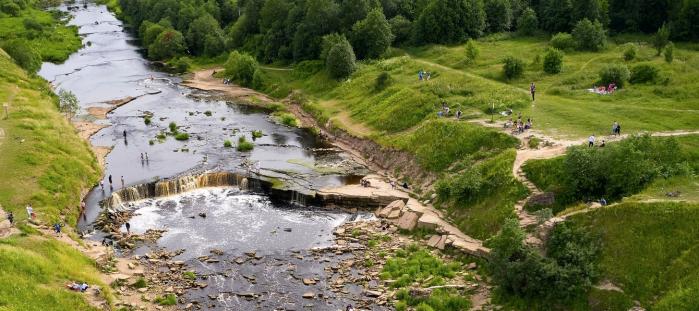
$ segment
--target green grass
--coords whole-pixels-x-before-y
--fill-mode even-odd
[[[0,310],[63,310],[67,311],[78,310],[97,310],[87,304],[83,296],[93,293],[77,293],[64,288],[65,283],[83,281],[92,287],[99,286],[105,296],[111,300],[111,292],[109,288],[101,283],[95,263],[69,246],[55,240],[35,235],[23,236],[16,235],[0,241],[0,300]]]
[[[254,149],[254,145],[252,142],[245,140],[247,139],[243,136],[240,136],[238,141],[237,150],[237,151],[242,152],[248,152]]]
[[[603,276],[622,288],[628,296],[655,310],[690,310],[697,305],[699,294],[699,269],[695,264],[699,258],[699,230],[696,225],[699,220],[699,204],[659,203],[646,204],[636,203],[622,203],[622,204],[581,215],[572,216],[571,222],[603,237],[603,251],[600,259]]]
[[[73,226],[77,221],[81,191],[87,187],[96,184],[100,174],[100,169],[92,152],[86,143],[76,135],[75,130],[57,110],[57,99],[46,82],[41,79],[28,76],[7,57],[4,52],[0,52],[0,94],[0,102],[7,102],[11,105],[9,119],[0,119],[0,127],[5,130],[6,137],[0,147],[0,203],[4,209],[12,211],[20,222],[27,218],[24,208],[28,203],[32,203],[39,219],[52,223],[60,219]]]
[[[180,132],[176,134],[175,135],[175,139],[180,141],[184,141],[188,140],[190,136],[189,135],[188,133]]]
[[[169,293],[171,294],[167,294],[164,296],[159,296],[154,299],[154,302],[160,305],[165,306],[169,306],[176,305],[177,303],[177,296],[174,294]]]
[[[570,52],[565,54],[562,74],[554,75],[545,74],[541,65],[532,65],[537,56],[543,54],[548,45],[546,38],[485,38],[478,41],[477,46],[481,51],[480,58],[472,65],[465,65],[465,45],[451,46],[432,46],[410,49],[409,53],[416,58],[463,72],[481,79],[479,84],[503,86],[504,94],[527,94],[529,82],[537,82],[537,104],[524,106],[523,115],[532,117],[536,128],[543,129],[547,134],[584,137],[592,133],[609,133],[613,121],[620,121],[624,132],[653,131],[663,131],[683,129],[698,129],[697,109],[699,90],[691,87],[699,77],[699,53],[680,44],[676,50],[678,56],[673,64],[668,64],[660,57],[655,57],[655,51],[648,42],[651,38],[645,35],[632,38],[621,37],[613,38],[608,50],[600,52]],[[650,63],[660,67],[663,76],[670,77],[669,85],[632,85],[612,96],[601,96],[586,92],[597,80],[598,71],[608,63],[623,62],[623,44],[630,40],[640,41],[637,60],[626,62],[629,67],[642,63]],[[501,59],[514,53],[528,64],[524,77],[506,84],[501,72]],[[426,70],[445,70],[430,64],[425,64]],[[502,95],[497,93],[493,100],[498,100]]]
[[[4,17],[0,18],[0,41],[15,39],[27,39],[31,45],[38,50],[44,61],[57,62],[63,62],[73,53],[77,51],[82,45],[81,39],[78,35],[77,27],[73,26],[67,26],[58,20],[56,13],[39,10],[31,7],[31,5],[21,11],[21,15],[17,17]],[[44,27],[40,30],[29,30],[25,28],[24,23],[25,19],[35,20]]]

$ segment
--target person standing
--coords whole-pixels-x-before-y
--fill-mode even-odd
[[[35,219],[35,215],[33,211],[33,208],[31,203],[29,203],[26,207],[26,209],[28,216],[29,219],[33,220]]]
[[[101,179],[100,183],[100,187],[103,192],[104,190],[104,183]]]
[[[111,173],[108,177],[108,180],[109,182],[111,188],[113,184],[113,182]]]
[[[122,189],[125,188],[125,183],[123,175],[121,177],[121,185],[122,187],[121,186]]]
[[[536,87],[534,82],[531,82],[530,87],[530,93],[532,97],[532,101],[535,101],[535,97]]]
[[[592,135],[588,138],[588,147],[593,147],[595,142],[595,136],[594,134]]]
[[[126,230],[128,235],[130,235],[130,228],[131,226],[129,222],[126,222],[125,225]]]
[[[616,135],[617,131],[618,125],[617,121],[614,121],[612,127],[612,134],[615,135]]]
[[[10,222],[10,226],[13,226],[14,222],[14,216],[12,212],[8,212],[7,217],[8,221]]]
[[[56,236],[59,237],[61,236],[61,225],[59,223],[55,223],[54,226],[53,226],[56,233]]]
[[[617,124],[616,129],[616,133],[614,133],[618,136],[620,136],[621,131],[621,127],[620,124]]]

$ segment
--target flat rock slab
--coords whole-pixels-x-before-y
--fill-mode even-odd
[[[419,217],[417,213],[412,212],[408,211],[409,212],[406,212],[398,219],[397,224],[398,227],[405,230],[413,230],[417,225]]]

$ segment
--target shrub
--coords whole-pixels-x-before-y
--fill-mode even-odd
[[[655,65],[651,64],[639,64],[641,65],[634,66],[631,70],[630,78],[629,82],[636,84],[643,83],[647,83],[656,81],[659,75],[659,69]]]
[[[577,49],[583,50],[596,51],[603,49],[606,45],[606,32],[600,22],[596,20],[593,22],[587,19],[583,19],[577,23],[571,34],[575,40]]]
[[[255,72],[257,71],[259,66],[256,60],[248,54],[242,54],[237,51],[230,52],[230,54],[224,66],[225,68],[225,75],[240,85],[246,87],[251,87]]]
[[[575,49],[576,44],[574,39],[572,35],[568,33],[564,33],[560,32],[553,36],[550,41],[550,45],[555,48],[561,50],[565,51],[569,51]]]
[[[145,125],[149,125],[153,122],[152,121],[150,116],[145,116],[144,119],[144,123]]]
[[[195,280],[196,278],[196,273],[191,271],[186,271],[182,273],[183,277],[183,278],[191,280]]]
[[[627,66],[623,64],[609,64],[600,70],[599,75],[599,83],[606,85],[611,83],[615,83],[621,89],[630,78],[630,72]]]
[[[170,61],[169,62],[170,67],[177,73],[184,73],[188,71],[191,65],[191,59],[183,56],[184,57],[180,57],[174,58]]]
[[[465,47],[466,51],[466,59],[467,63],[475,63],[475,62],[478,57],[480,53],[480,51],[476,45],[474,40],[470,39],[467,42]]]
[[[561,72],[563,60],[563,51],[553,48],[549,48],[545,54],[543,64],[543,68],[546,73],[552,74],[556,74]]]
[[[17,39],[4,42],[1,47],[7,52],[17,64],[29,73],[32,74],[36,73],[41,67],[42,61],[40,53],[29,44],[26,40]]]
[[[254,146],[254,144],[246,140],[247,139],[243,136],[240,136],[238,140],[238,144],[237,149],[239,152],[247,152],[253,150]]]
[[[23,23],[24,27],[28,30],[41,31],[43,30],[43,25],[37,21],[33,19],[27,18],[26,17],[23,21]]]
[[[570,226],[566,223],[560,223],[555,227],[547,244],[547,258],[541,255],[530,246],[524,244],[525,235],[516,219],[509,219],[504,225],[500,233],[488,241],[491,251],[489,264],[492,272],[494,282],[505,292],[527,299],[540,299],[566,301],[572,298],[581,296],[591,287],[597,276],[597,266],[596,259],[599,255],[600,247],[599,239],[592,237],[584,231]]]
[[[663,51],[663,50],[669,42],[670,32],[670,30],[668,26],[664,23],[663,24],[658,30],[654,36],[653,39],[653,46],[656,48],[658,57]]]
[[[343,79],[348,77],[356,70],[356,58],[352,47],[348,41],[345,39],[336,44],[329,50],[326,61],[326,67],[330,76],[336,79]]]
[[[224,145],[225,148],[231,148],[232,146],[232,142],[229,140],[225,140],[223,145]]]
[[[203,113],[207,116],[212,116],[212,112],[208,110]]]
[[[385,89],[391,82],[391,77],[389,73],[384,71],[384,72],[380,73],[375,80],[375,83],[374,87],[375,91],[381,91]]]
[[[168,124],[171,133],[176,134],[178,132],[177,129],[177,124],[174,122],[170,122],[169,125]]]
[[[19,16],[21,12],[21,8],[16,4],[10,1],[6,1],[1,4],[0,5],[0,11],[11,16],[15,17]]]
[[[251,87],[254,89],[261,90],[265,88],[267,79],[262,70],[256,69],[253,75],[252,83]]]
[[[528,36],[532,35],[536,33],[538,29],[538,19],[535,11],[531,8],[527,8],[521,15],[518,19],[517,24],[517,31],[522,35]]]
[[[252,134],[253,139],[260,138],[264,135],[263,134],[261,130],[253,130],[251,136]]]
[[[285,112],[279,112],[275,114],[276,119],[282,124],[285,125],[292,127],[297,127],[300,125],[300,121],[291,113]]]
[[[511,56],[507,56],[503,61],[503,72],[506,78],[510,80],[518,78],[522,76],[524,69],[524,63],[521,59]]]
[[[631,61],[635,59],[637,55],[638,49],[637,45],[632,43],[629,43],[625,49],[624,52],[624,60],[629,61]]]
[[[666,62],[668,63],[672,63],[674,59],[674,44],[671,42],[669,42],[666,47],[664,53],[664,57]]]
[[[175,139],[180,141],[184,141],[189,139],[189,135],[188,133],[180,132],[175,135]]]
[[[139,277],[131,286],[135,288],[145,288],[148,286],[147,282],[143,277]]]

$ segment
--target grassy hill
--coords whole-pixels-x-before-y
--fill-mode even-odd
[[[26,224],[27,215],[23,207],[28,203],[32,203],[40,221],[47,223],[59,221],[71,224],[76,223],[81,190],[95,183],[100,173],[95,157],[85,142],[77,136],[74,129],[57,108],[57,102],[48,85],[43,79],[28,75],[11,60],[4,51],[0,50],[0,102],[10,104],[9,118],[0,117],[0,127],[4,130],[5,138],[0,141],[0,204],[5,211],[13,211],[22,233],[0,240],[0,310],[94,310],[87,303],[83,294],[72,292],[64,288],[64,284],[71,281],[84,281],[89,284],[102,286],[95,263],[68,245],[41,234]],[[108,288],[102,292],[110,300]]]

